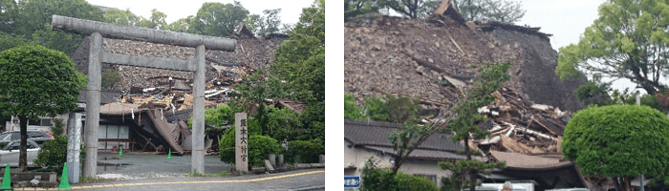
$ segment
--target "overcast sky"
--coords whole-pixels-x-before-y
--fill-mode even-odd
[[[557,51],[559,48],[578,43],[586,27],[592,25],[593,21],[599,17],[598,12],[599,5],[603,4],[607,0],[523,0],[521,3],[526,13],[522,20],[516,23],[519,25],[528,25],[534,27],[541,27],[541,32],[553,34],[550,40],[552,47]],[[628,80],[621,79],[614,82],[612,87],[616,89],[622,90],[627,87],[632,91],[636,90],[635,85]],[[661,84],[668,84],[666,76]],[[646,93],[641,88],[639,92]]]
[[[231,0],[160,0],[87,0],[90,4],[122,9],[123,10],[128,9],[135,14],[148,19],[151,15],[151,10],[155,8],[159,11],[163,12],[167,15],[166,20],[168,24],[179,19],[184,18],[190,15],[196,15],[204,2],[219,2],[225,4],[235,2]],[[262,15],[262,11],[266,9],[272,9],[281,8],[281,23],[287,23],[294,24],[299,21],[299,17],[304,7],[310,7],[314,0],[294,0],[288,1],[266,0],[239,0],[243,7],[249,10],[250,14],[255,14]]]

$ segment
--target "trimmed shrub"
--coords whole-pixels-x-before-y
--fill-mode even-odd
[[[626,105],[612,105],[603,107],[591,107],[577,112],[567,125],[564,134],[564,142],[562,142],[562,153],[565,158],[575,162],[579,167],[584,176],[604,176],[608,177],[623,176],[635,176],[642,174],[653,176],[666,176],[669,168],[669,153],[665,152],[669,149],[669,118],[664,114],[648,106]]]
[[[288,149],[286,154],[288,158],[291,162],[298,163],[315,163],[319,162],[319,155],[323,154],[325,153],[324,144],[324,140],[318,139],[314,139],[305,141],[301,140],[290,141],[288,144]],[[299,155],[299,161],[294,159]]]
[[[433,191],[439,190],[436,184],[422,177],[418,177],[400,172],[399,172],[393,177],[391,168],[384,168],[382,169],[378,168],[371,157],[366,163],[364,168],[362,169],[361,178],[362,185],[361,186],[361,190],[381,191],[405,191],[410,190]]]
[[[399,190],[414,190],[431,191],[435,191],[439,190],[435,183],[434,183],[427,179],[422,177],[419,177],[403,173],[404,172],[398,172],[396,176],[395,177],[396,182],[398,186]]]
[[[250,133],[248,141],[248,154],[249,168],[253,167],[264,166],[264,160],[268,159],[268,154],[275,154],[279,151],[280,145],[278,141],[268,136],[258,135],[260,130],[255,128],[251,128],[251,121],[249,121],[249,131]],[[219,147],[219,155],[222,161],[227,163],[234,164],[235,162],[235,153],[236,149],[235,136],[235,128],[231,127],[222,138],[221,143]]]
[[[49,166],[54,168],[60,172],[64,164],[67,160],[67,136],[60,136],[56,135],[54,140],[49,140],[44,142],[37,154],[37,156],[33,162],[38,166]],[[80,153],[80,159],[82,165],[86,154],[86,151],[82,143]]]

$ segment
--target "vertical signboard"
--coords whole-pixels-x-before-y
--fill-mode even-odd
[[[236,170],[241,171],[248,172],[248,136],[247,117],[247,113],[235,113],[235,128],[236,150]]]

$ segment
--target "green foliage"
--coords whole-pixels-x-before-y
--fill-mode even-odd
[[[502,83],[508,80],[510,77],[507,72],[512,63],[506,63],[499,63],[494,65],[486,64],[480,69],[480,75],[475,81],[477,85],[468,93],[466,97],[455,105],[453,110],[457,115],[449,121],[446,129],[453,132],[452,141],[465,143],[465,153],[467,156],[467,160],[458,160],[455,164],[449,163],[440,163],[440,167],[455,172],[455,177],[461,178],[459,182],[457,178],[450,178],[456,187],[469,187],[471,191],[474,189],[476,182],[466,181],[465,177],[470,176],[469,180],[477,180],[473,177],[478,173],[487,173],[489,168],[505,166],[505,163],[488,163],[472,160],[472,155],[483,155],[479,152],[469,150],[469,139],[472,137],[476,139],[482,139],[490,135],[490,132],[482,130],[476,124],[487,121],[486,117],[478,113],[476,109],[489,104],[495,100],[495,97],[491,94],[501,87]]]
[[[349,93],[345,93],[344,96],[345,96],[344,105],[344,118],[347,119],[361,120],[365,118],[362,113],[362,109],[358,107],[357,108],[356,101],[353,95]]]
[[[391,9],[400,14],[412,18],[427,18],[432,12],[439,2],[438,0],[418,0],[414,1],[404,0],[377,0],[377,4],[382,7]]]
[[[310,102],[317,102],[324,101],[325,97],[325,15],[325,5],[324,0],[318,0],[309,8],[304,8],[299,21],[295,27],[289,34],[290,38],[284,41],[282,45],[276,49],[275,60],[272,66],[272,73],[281,79],[286,81],[295,87],[301,87],[302,93],[299,93],[298,99]]]
[[[590,176],[604,176],[608,177],[623,176],[637,176],[641,174],[658,177],[666,177],[669,164],[669,153],[663,151],[669,150],[669,119],[662,113],[647,106],[625,105],[613,105],[601,107],[591,107],[577,112],[566,126],[562,144],[562,153],[565,158],[575,162],[579,167],[583,175]]]
[[[188,32],[189,26],[190,28],[190,23],[192,23],[194,18],[195,17],[191,15],[186,18],[183,18],[166,25],[161,26],[162,31],[163,30],[167,30],[177,32]]]
[[[57,170],[62,170],[63,165],[67,160],[67,136],[54,135],[55,139],[44,142],[37,154],[37,156],[34,161],[33,161],[35,165],[40,166],[48,166],[52,167]],[[81,147],[80,154],[81,161],[83,161],[86,154],[86,150],[82,143]]]
[[[66,161],[67,153],[67,136],[56,136],[54,140],[45,141],[42,146],[38,152],[36,159],[34,161],[35,164],[40,166],[45,165],[56,167],[62,167]]]
[[[279,32],[279,29],[281,22],[279,14],[280,14],[281,10],[280,8],[276,9],[269,9],[263,10],[263,16],[258,15],[254,14],[249,16],[245,22],[250,29],[258,36],[263,36],[267,34]]]
[[[369,118],[370,119],[376,121],[387,121],[389,118],[389,109],[387,106],[386,102],[379,97],[377,96],[372,96],[368,97],[365,97],[365,102],[366,114]]]
[[[249,169],[252,167],[257,167],[264,166],[264,160],[268,159],[269,154],[277,154],[280,150],[280,145],[278,141],[268,136],[251,133],[251,128],[249,125],[248,149],[248,153]],[[230,128],[226,134],[222,138],[219,150],[219,155],[222,161],[231,164],[235,163],[235,141],[234,128]]]
[[[582,102],[587,105],[606,105],[611,104],[611,98],[608,94],[608,90],[610,90],[610,83],[606,83],[600,84],[592,81],[588,81],[578,87],[577,92],[577,98]]]
[[[234,119],[236,111],[227,104],[222,104],[215,108],[209,108],[205,109],[205,127],[211,126],[216,127],[222,127],[226,125],[230,125],[234,124]],[[188,121],[188,129],[192,129],[192,116]]]
[[[290,135],[292,131],[299,131],[302,125],[299,117],[297,113],[290,109],[286,108],[279,109],[271,105],[268,108],[269,112],[268,115],[268,119],[267,126],[269,135],[277,140],[291,139],[295,138]]]
[[[75,71],[73,62],[64,53],[39,46],[24,46],[6,50],[0,53],[0,110],[2,110],[2,115],[8,115],[19,116],[21,123],[22,136],[26,136],[27,122],[28,119],[36,119],[40,116],[48,116],[53,117],[56,115],[66,113],[76,108],[81,83]],[[19,165],[24,172],[27,166],[27,159],[26,142],[21,140]]]
[[[506,23],[513,23],[519,21],[524,15],[526,11],[521,9],[521,2],[506,0],[453,0],[455,4],[460,11],[460,12],[467,21],[494,21]]]
[[[234,0],[234,4],[227,3],[227,4],[212,2],[204,3],[197,13],[194,19],[190,20],[189,26],[187,30],[189,33],[200,34],[204,35],[225,37],[233,34],[237,27],[242,24],[249,14],[249,11],[242,6],[240,2]]]
[[[101,80],[101,87],[104,89],[120,89],[120,82],[122,81],[122,77],[120,73],[119,72],[114,70],[115,71],[106,71],[102,73]]]
[[[37,45],[37,43],[33,41],[26,40],[23,36],[14,36],[0,32],[0,52],[14,47],[25,46],[32,46]]]
[[[325,154],[325,142],[321,139],[314,139],[305,141],[301,140],[290,141],[288,144],[288,149],[286,152],[287,161],[298,163],[319,163],[319,155]],[[299,161],[294,159],[299,155]]]
[[[507,62],[508,63],[503,63],[491,65],[487,64],[481,68],[480,76],[476,80],[477,85],[468,93],[466,98],[458,103],[453,110],[458,115],[448,123],[447,129],[454,132],[453,141],[458,142],[467,139],[472,133],[474,138],[479,139],[484,138],[490,133],[481,129],[475,124],[486,121],[486,117],[479,114],[476,109],[489,104],[496,98],[491,94],[501,87],[501,84],[511,77],[506,73],[511,64]]]
[[[0,54],[0,91],[2,91],[0,99],[0,109],[5,115],[25,116],[31,119],[36,119],[40,116],[54,116],[58,114],[66,113],[76,108],[76,104],[80,89],[80,82],[78,77],[76,76],[74,64],[67,55],[61,52],[47,49],[41,46],[26,46],[9,49]]]
[[[610,77],[615,79],[626,78],[640,86],[649,94],[654,94],[660,89],[667,87],[666,81],[661,81],[660,76],[666,74],[669,67],[667,60],[669,56],[668,52],[665,48],[669,42],[669,35],[665,29],[669,27],[669,20],[666,15],[669,11],[669,6],[666,1],[648,0],[641,1],[627,0],[611,0],[599,7],[599,17],[591,26],[586,28],[578,44],[572,44],[566,47],[560,48],[556,73],[562,79],[580,77],[582,72],[588,72],[600,74],[604,77]]]
[[[379,7],[375,0],[345,0],[344,3],[344,8],[345,6],[344,13],[344,20],[347,21],[351,18],[352,18],[369,13],[376,13],[379,11]]]
[[[0,31],[18,38],[23,37],[28,41],[33,41],[48,48],[58,50],[64,52],[68,55],[73,55],[76,50],[83,40],[84,36],[58,31],[52,31],[50,27],[52,15],[59,15],[97,21],[102,21],[103,17],[99,8],[91,5],[84,0],[37,0],[12,2],[11,0],[0,1],[0,6],[7,8],[4,13],[0,13]]]
[[[388,121],[396,123],[404,123],[408,121],[416,120],[419,116],[419,115],[422,110],[419,99],[412,99],[408,97],[395,97],[392,95],[386,95],[387,99],[386,103],[386,107],[388,114]]]
[[[370,158],[365,164],[365,165],[361,171],[361,190],[370,191],[394,191],[417,190],[432,190],[434,191],[438,190],[437,186],[432,182],[424,178],[410,175],[400,172],[394,174],[391,169],[379,169],[376,165],[374,159]]]
[[[63,120],[61,119],[53,119],[54,126],[51,129],[53,136],[60,136],[64,134],[64,127]]]
[[[108,9],[104,15],[104,21],[109,23],[134,26],[143,27],[154,29],[159,29],[157,28],[165,29],[167,28],[165,18],[166,18],[166,14],[155,9],[151,9],[152,15],[149,19],[147,19],[141,16],[137,16],[128,9],[125,10],[125,11],[117,9]]]
[[[443,188],[441,189],[460,190],[463,188],[471,188],[477,186],[477,182],[464,181],[464,178],[467,174],[467,170],[474,174],[484,174],[488,175],[492,172],[490,170],[494,168],[506,168],[506,162],[484,162],[473,160],[458,160],[455,162],[451,162],[445,161],[437,163],[441,169],[450,170],[453,174],[446,180],[441,180],[448,182],[451,188]],[[447,184],[444,184],[445,187]]]
[[[133,13],[128,9],[124,10],[116,9],[108,9],[103,16],[104,16],[104,21],[108,23],[126,25],[134,26],[139,22],[140,18]]]
[[[399,172],[396,176],[395,178],[399,188],[398,190],[418,190],[433,191],[437,191],[438,189],[437,185],[436,184],[425,178],[415,176]]]

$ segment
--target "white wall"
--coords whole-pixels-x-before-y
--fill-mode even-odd
[[[353,144],[345,139],[344,167],[350,166],[348,164],[352,164],[358,169],[350,171],[345,171],[345,176],[360,176],[360,172],[371,155],[377,162],[378,167],[383,168],[392,166],[390,162],[391,155],[378,152],[362,148],[358,148],[348,147]],[[438,165],[438,161],[430,160],[408,160],[400,167],[400,171],[411,175],[415,174],[436,175],[437,177],[436,181],[438,187],[441,187],[441,177],[445,177],[450,176],[451,172],[446,170],[442,170]]]

